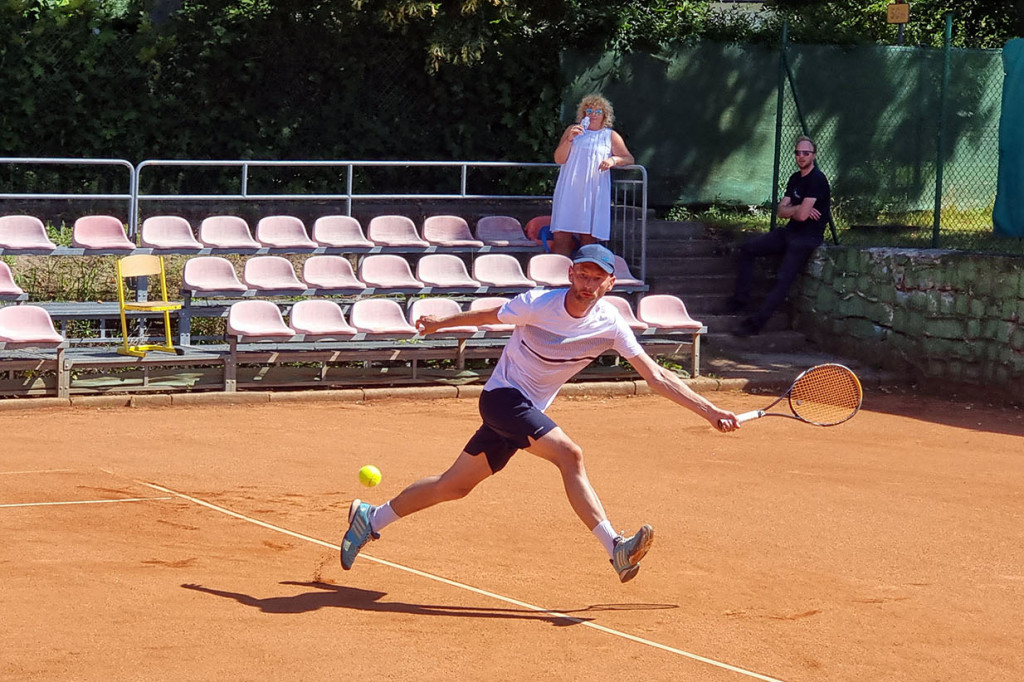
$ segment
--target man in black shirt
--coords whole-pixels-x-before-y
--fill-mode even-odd
[[[777,217],[789,219],[788,225],[750,239],[740,247],[735,293],[727,305],[727,312],[739,312],[746,309],[750,299],[756,257],[782,254],[782,260],[773,287],[758,310],[744,320],[734,334],[738,336],[750,336],[758,333],[774,312],[783,302],[792,283],[801,272],[812,253],[824,241],[824,232],[830,212],[830,187],[827,178],[815,165],[816,145],[809,137],[801,136],[795,144],[795,157],[798,169],[788,180],[785,193],[777,208]]]

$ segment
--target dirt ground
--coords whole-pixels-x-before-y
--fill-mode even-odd
[[[635,581],[621,585],[598,542],[572,514],[553,467],[523,452],[465,500],[440,506],[394,524],[345,573],[337,556],[349,501],[356,495],[380,504],[413,480],[447,468],[478,424],[475,400],[304,403],[158,408],[68,408],[0,412],[0,678],[7,680],[523,680],[1024,680],[1024,415],[1022,411],[877,392],[857,417],[838,428],[818,428],[783,419],[762,419],[726,436],[660,397],[558,398],[550,413],[585,448],[588,471],[616,527],[629,530],[651,522],[657,538]],[[737,412],[763,406],[765,396],[715,392],[712,400]],[[375,463],[385,476],[376,490],[359,487],[357,469]]]

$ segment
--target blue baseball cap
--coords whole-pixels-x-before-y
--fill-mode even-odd
[[[574,252],[571,258],[574,264],[585,263],[593,263],[601,267],[607,274],[614,274],[614,256],[610,250],[599,244],[588,244],[580,247]]]

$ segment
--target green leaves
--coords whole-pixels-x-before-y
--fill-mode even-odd
[[[837,0],[827,3],[769,0],[770,12],[712,11],[708,0],[184,0],[180,10],[153,26],[146,11],[153,0],[0,0],[0,145],[6,155],[144,158],[448,159],[548,161],[561,126],[559,116],[566,87],[561,60],[567,51],[659,54],[667,46],[702,39],[778,44],[780,21],[790,20],[792,40],[806,43],[894,42],[895,28],[885,23],[885,0]],[[957,45],[1000,46],[1019,22],[1024,1],[915,0],[906,32],[906,44],[938,44],[946,11],[954,11]]]

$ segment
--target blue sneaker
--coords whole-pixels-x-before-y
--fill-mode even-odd
[[[344,536],[341,547],[341,562],[343,569],[350,570],[359,552],[370,540],[379,539],[380,535],[372,531],[370,523],[370,516],[374,507],[355,498],[352,503],[348,515],[349,527]]]
[[[627,538],[620,536],[616,538],[615,545],[611,562],[618,574],[621,582],[625,583],[634,578],[639,570],[639,561],[645,556],[653,542],[654,536],[652,526],[644,524],[633,537]]]

